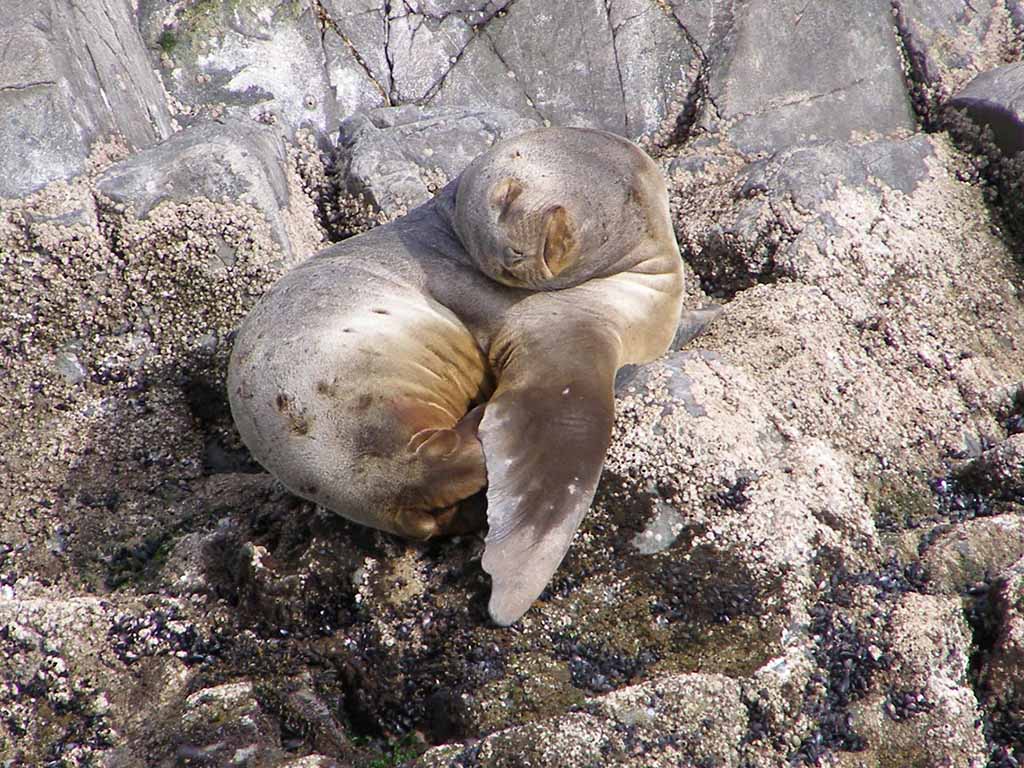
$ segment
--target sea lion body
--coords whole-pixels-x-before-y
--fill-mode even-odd
[[[509,624],[523,613],[553,574],[592,498],[611,433],[614,373],[623,364],[648,362],[668,349],[679,321],[682,286],[681,262],[669,219],[667,194],[655,164],[631,143],[609,134],[573,129],[547,129],[523,135],[492,148],[435,199],[397,221],[324,250],[286,275],[263,297],[240,328],[229,369],[229,398],[239,432],[257,460],[293,491],[360,523],[418,539],[459,530],[458,502],[487,487],[489,531],[483,565],[493,577],[491,612],[497,623]]]
[[[390,226],[382,227],[325,250],[285,275],[250,313],[238,335],[230,368],[229,389],[237,426],[256,459],[294,493],[317,502],[357,522],[418,539],[439,533],[427,518],[409,514],[447,507],[481,489],[486,480],[478,445],[475,455],[478,481],[468,490],[455,475],[468,469],[457,462],[433,462],[431,455],[409,449],[410,440],[424,429],[453,429],[472,406],[485,400],[493,386],[488,364],[476,338],[453,311],[429,296],[427,274],[444,274],[468,291],[490,289],[485,278],[452,262],[460,249],[435,214],[424,210]],[[432,471],[444,476],[430,483]]]

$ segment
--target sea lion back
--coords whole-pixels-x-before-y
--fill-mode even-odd
[[[403,505],[447,507],[457,501],[464,487],[453,482],[450,494],[430,496],[426,475],[433,469],[408,444],[420,431],[455,427],[473,403],[487,395],[488,367],[474,339],[455,315],[419,290],[415,264],[380,258],[381,249],[402,247],[384,231],[330,248],[285,275],[257,304],[239,330],[229,368],[228,388],[232,412],[242,437],[256,459],[294,493],[321,504],[357,522],[401,534],[423,537],[422,525],[411,532],[401,518]],[[457,475],[460,467],[447,467]]]

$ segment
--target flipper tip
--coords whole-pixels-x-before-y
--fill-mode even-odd
[[[532,600],[526,601],[497,587],[492,587],[492,592],[488,607],[488,611],[494,624],[500,627],[508,627],[519,621],[532,605]]]

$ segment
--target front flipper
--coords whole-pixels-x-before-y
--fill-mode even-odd
[[[497,390],[486,406],[478,434],[483,445],[488,478],[487,513],[489,526],[482,566],[493,580],[489,611],[494,622],[505,627],[521,617],[545,588],[566,553],[575,532],[592,501],[609,444],[614,416],[613,380],[618,358],[617,340],[604,338],[598,333],[583,333],[575,342],[562,336],[558,356],[529,349],[515,350],[505,357],[512,361],[499,372]]]

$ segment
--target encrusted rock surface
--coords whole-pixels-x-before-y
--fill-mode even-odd
[[[975,4],[966,0],[893,0],[897,28],[904,52],[905,66],[913,84],[910,90],[915,109],[927,125],[933,125],[941,119],[941,107],[947,99],[969,80],[1013,58],[1019,58],[1021,51],[1021,17],[1014,15],[1014,4],[991,3]]]
[[[1024,12],[1017,0],[843,3],[623,0],[605,2],[165,0],[1,3],[0,54],[0,405],[0,762],[13,765],[466,766],[1015,766],[1024,758],[1024,271],[1019,67]],[[269,283],[325,242],[358,233],[425,201],[493,142],[543,123],[598,126],[639,139],[664,169],[694,309],[668,356],[619,375],[615,434],[596,502],[552,583],[521,623],[504,630],[489,625],[478,536],[414,545],[362,528],[291,497],[247,456],[232,425],[222,382],[234,328]]]
[[[1017,62],[983,72],[969,82],[951,98],[948,107],[965,111],[967,116],[981,127],[990,129],[996,146],[1004,155],[1012,156],[1024,149],[1022,130],[1024,126],[1024,62]]]
[[[173,205],[199,200],[250,206],[259,212],[269,226],[273,239],[283,253],[286,264],[292,265],[305,258],[321,237],[316,220],[307,206],[292,203],[292,197],[302,197],[296,186],[294,172],[289,176],[286,145],[273,129],[244,118],[226,118],[221,120],[195,124],[177,133],[165,142],[107,167],[96,181],[96,191],[112,203],[117,212],[133,222],[150,218],[150,213],[162,203]],[[227,244],[218,254],[225,268],[231,266],[235,257]]]

